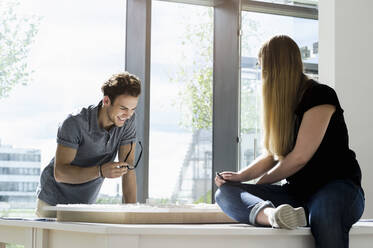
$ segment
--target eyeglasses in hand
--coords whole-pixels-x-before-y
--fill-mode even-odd
[[[135,164],[134,165],[130,165],[130,164],[123,167],[127,167],[128,170],[134,170],[138,165],[142,155],[143,148],[141,142],[142,141],[138,141],[138,142],[140,149],[140,153],[138,158]],[[127,160],[132,150],[133,146],[133,142],[131,142],[131,146],[129,151],[126,156],[124,160],[124,162],[127,162]]]

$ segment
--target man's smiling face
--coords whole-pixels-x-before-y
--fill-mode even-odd
[[[108,101],[109,103],[107,109],[107,116],[109,121],[116,126],[119,127],[123,126],[127,119],[131,118],[131,117],[135,111],[136,108],[138,103],[138,97],[134,97],[129,95],[120,95],[115,98],[114,102],[110,104],[110,99],[106,95],[104,101]]]

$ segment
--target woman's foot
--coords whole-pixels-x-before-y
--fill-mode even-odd
[[[302,207],[294,208],[291,206],[287,204],[282,204],[284,205],[281,205],[276,208],[269,208],[265,209],[265,213],[268,217],[268,219],[272,227],[278,228],[289,229],[294,229],[298,227],[306,226],[307,222],[304,209]]]

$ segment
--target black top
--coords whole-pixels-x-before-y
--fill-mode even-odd
[[[337,179],[349,179],[357,185],[361,187],[361,171],[354,152],[349,149],[349,142],[348,133],[343,114],[343,110],[340,105],[336,92],[331,87],[319,83],[310,79],[310,85],[304,93],[302,98],[295,111],[296,118],[295,129],[295,138],[297,136],[302,119],[305,112],[315,106],[326,104],[334,105],[336,109],[331,118],[325,134],[321,143],[313,156],[302,169],[293,175],[287,178],[290,187],[304,197],[307,197],[316,192],[321,187],[331,181]]]

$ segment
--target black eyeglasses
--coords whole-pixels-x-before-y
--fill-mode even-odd
[[[123,167],[127,167],[128,170],[134,170],[138,165],[141,158],[143,149],[142,145],[140,141],[138,141],[138,143],[140,147],[140,153],[138,158],[135,164],[136,165],[127,165]],[[133,142],[131,142],[131,145],[130,150],[127,154],[124,160],[124,162],[127,162],[127,160],[132,150],[133,146]]]

